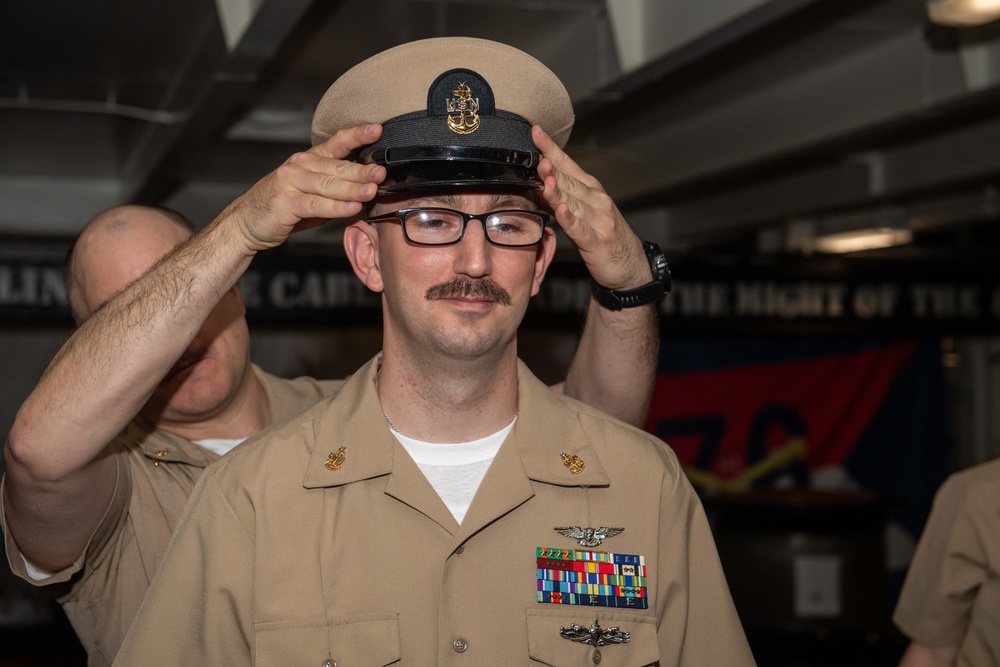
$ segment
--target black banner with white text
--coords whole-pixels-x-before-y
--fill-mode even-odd
[[[964,262],[933,263],[905,260],[875,260],[856,258],[793,258],[747,261],[689,255],[671,257],[674,289],[659,309],[663,334],[792,335],[948,335],[1000,333],[1000,275],[993,265]],[[297,248],[272,250],[257,257],[239,283],[251,323],[268,326],[347,326],[380,322],[380,299],[361,285],[344,257],[309,254]],[[70,325],[62,279],[62,263],[68,240],[13,241],[0,239],[0,321],[7,324]],[[539,295],[531,302],[524,326],[578,329],[589,300],[590,280],[582,264],[569,258],[558,258],[551,267]]]

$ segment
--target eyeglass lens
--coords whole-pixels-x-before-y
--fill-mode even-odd
[[[434,209],[422,209],[408,212],[404,219],[404,226],[407,237],[414,243],[435,245],[452,243],[461,238],[465,224],[464,215],[454,211]],[[525,211],[499,211],[474,218],[482,220],[487,238],[496,245],[517,246],[536,244],[541,238],[545,223],[538,215]]]

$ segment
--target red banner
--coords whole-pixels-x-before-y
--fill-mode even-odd
[[[805,475],[808,470],[840,465],[871,423],[903,367],[916,354],[918,343],[906,342],[808,358],[724,368],[661,374],[658,378],[646,428],[668,442],[677,453],[695,485],[722,491],[739,491],[779,474]]]

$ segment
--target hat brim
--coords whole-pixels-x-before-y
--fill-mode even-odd
[[[381,150],[363,157],[361,162],[380,164],[386,168],[387,176],[377,191],[381,195],[418,191],[468,189],[491,190],[510,189],[540,190],[544,187],[536,172],[538,157],[537,152],[461,146],[423,146],[419,147],[398,147]]]
[[[414,192],[429,192],[463,190],[527,190],[538,191],[543,189],[544,185],[539,180],[493,179],[470,178],[461,180],[437,180],[413,181],[380,185],[377,192],[381,196]]]

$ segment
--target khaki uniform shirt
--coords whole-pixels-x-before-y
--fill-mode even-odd
[[[950,476],[936,495],[932,511],[907,574],[893,618],[898,627],[913,640],[930,647],[959,647],[958,665],[980,667],[1000,665],[1000,458]]]
[[[116,665],[322,665],[328,658],[340,665],[591,665],[752,666],[753,660],[729,594],[703,510],[672,451],[650,435],[549,390],[521,364],[519,368],[519,416],[492,463],[460,526],[386,424],[373,382],[376,366],[372,361],[349,380],[337,397],[320,403],[244,445],[208,470],[199,482],[158,575],[116,660]],[[538,548],[611,552],[644,557],[646,593],[648,609],[591,606],[600,596],[580,595],[577,605],[538,602]],[[595,647],[561,637],[560,628],[591,628],[595,622],[604,629],[630,633],[630,641]],[[624,528],[595,547],[584,547],[554,528]],[[562,453],[576,456],[585,466],[576,475],[564,464]]]
[[[181,514],[196,483],[206,466],[220,458],[218,454],[166,432],[152,429],[136,419],[109,446],[118,464],[118,479],[110,506],[79,558],[72,565],[42,580],[34,580],[27,575],[24,560],[10,532],[4,527],[7,558],[13,572],[30,583],[40,586],[68,582],[66,592],[58,598],[88,654],[88,663],[91,667],[110,665],[150,584]],[[319,382],[306,378],[283,380],[254,368],[267,393],[273,421],[278,421],[336,391],[342,382]]]

